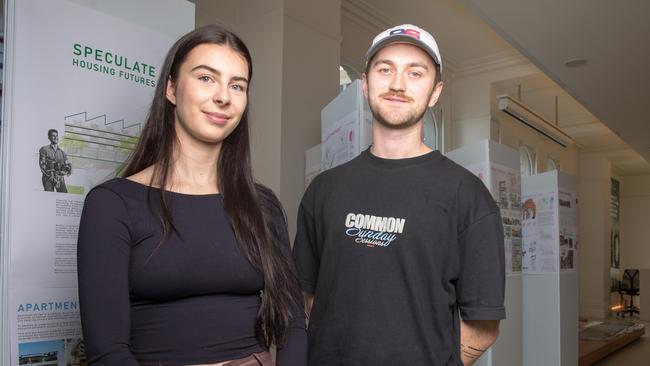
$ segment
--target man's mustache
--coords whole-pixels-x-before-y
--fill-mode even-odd
[[[386,92],[379,95],[379,97],[383,99],[386,98],[395,98],[402,99],[408,102],[413,102],[413,98],[403,93],[390,92]]]

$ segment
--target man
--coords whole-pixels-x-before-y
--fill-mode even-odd
[[[470,365],[496,340],[499,320],[504,318],[504,256],[502,227],[499,211],[490,194],[478,178],[422,143],[422,120],[426,109],[435,105],[443,86],[440,77],[441,58],[435,41],[429,33],[412,25],[402,25],[385,31],[376,37],[366,55],[366,70],[363,76],[363,90],[373,114],[373,145],[352,161],[324,172],[315,179],[306,191],[300,206],[294,254],[309,313],[309,365]]]
[[[39,164],[42,175],[42,183],[45,191],[54,191],[67,193],[67,188],[64,179],[64,175],[70,176],[72,170],[72,166],[68,161],[66,153],[58,146],[58,132],[55,128],[48,130],[48,138],[51,143],[40,148],[39,153]]]

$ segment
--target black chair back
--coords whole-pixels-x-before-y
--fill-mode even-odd
[[[626,292],[631,291],[639,291],[639,269],[626,269],[623,274],[623,277],[620,283],[620,289],[626,291]]]

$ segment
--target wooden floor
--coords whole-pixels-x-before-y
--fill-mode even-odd
[[[614,353],[593,364],[593,366],[646,366],[650,365],[650,322],[643,322],[646,327],[646,333],[640,338]]]

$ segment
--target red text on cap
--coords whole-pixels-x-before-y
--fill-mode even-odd
[[[407,29],[401,28],[399,29],[395,29],[390,32],[390,36],[397,34],[402,34],[410,36],[417,39],[420,39],[420,32],[414,29],[406,28]]]

